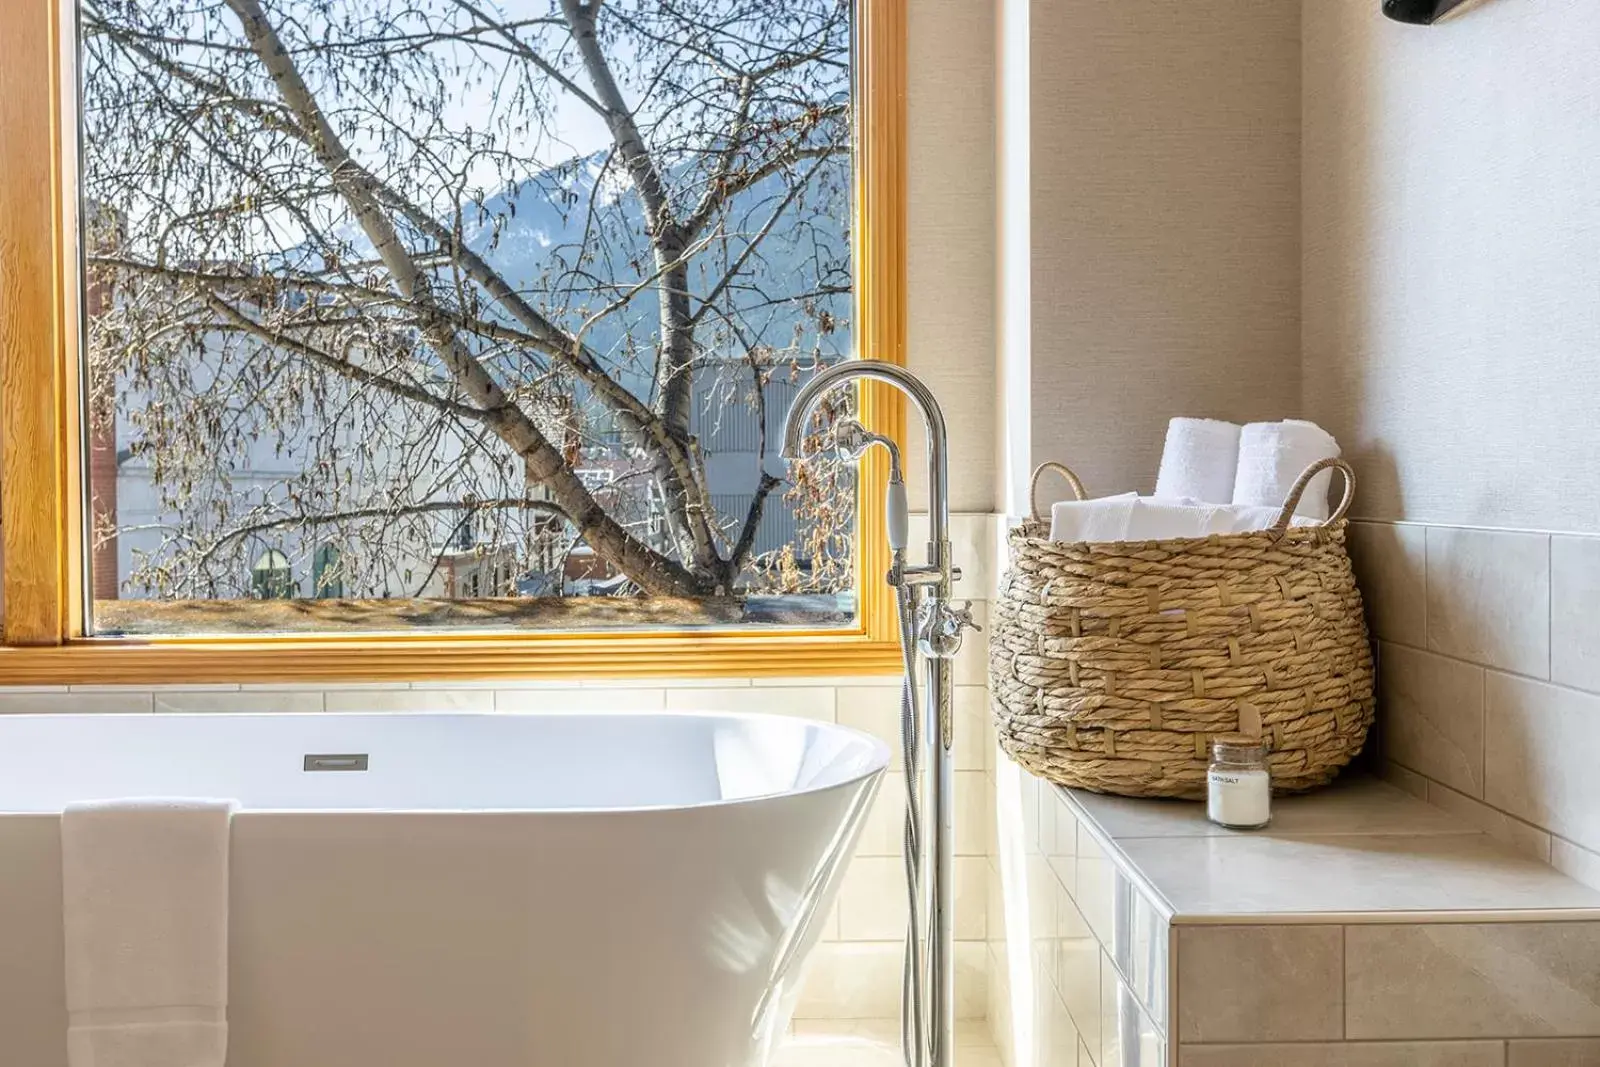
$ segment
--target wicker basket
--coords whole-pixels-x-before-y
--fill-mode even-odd
[[[1037,512],[1010,534],[1011,564],[993,613],[991,643],[992,700],[1000,744],[1017,762],[1037,775],[1068,786],[1127,796],[1198,797],[1203,794],[1212,737],[1236,732],[1267,739],[1274,788],[1294,792],[1326,784],[1361,749],[1374,715],[1373,670],[1361,601],[1345,547],[1345,515],[1354,493],[1353,471],[1340,459],[1309,466],[1294,486],[1274,527],[1267,531],[1155,542],[1061,543],[1048,540],[1048,521]],[[1331,466],[1344,473],[1344,497],[1331,517],[1320,526],[1289,526],[1302,494],[1314,475]],[[1033,490],[1048,469],[1065,475],[1080,500],[1085,495],[1079,479],[1061,464],[1044,464],[1033,475]]]

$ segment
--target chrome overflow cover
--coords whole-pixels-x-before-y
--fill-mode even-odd
[[[367,753],[357,754],[305,754],[302,769],[307,772],[342,771],[368,771],[369,758]]]

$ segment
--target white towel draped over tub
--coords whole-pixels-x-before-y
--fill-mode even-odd
[[[223,1067],[227,1045],[229,839],[233,801],[143,799],[70,805],[62,816],[62,859],[69,1067]]]

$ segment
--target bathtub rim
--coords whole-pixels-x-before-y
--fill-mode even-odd
[[[332,718],[491,720],[569,718],[692,718],[712,720],[778,721],[845,734],[867,744],[870,765],[859,773],[808,787],[690,803],[547,808],[543,807],[405,807],[247,806],[235,799],[234,817],[255,815],[449,816],[595,816],[684,812],[738,807],[857,788],[864,783],[874,791],[892,766],[893,756],[887,742],[869,732],[832,721],[778,713],[687,709],[653,710],[570,710],[566,711],[431,711],[247,712],[188,712],[20,713],[0,715],[0,735],[7,721],[99,720],[108,718],[233,721],[242,719],[327,721]],[[58,818],[60,811],[22,810],[0,805],[0,819],[35,816]],[[84,804],[124,798],[86,797]],[[161,799],[197,799],[183,794],[167,794]]]

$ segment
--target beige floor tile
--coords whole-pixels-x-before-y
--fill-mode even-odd
[[[904,1067],[899,1046],[899,1021],[889,1019],[841,1020],[813,1020],[795,1020],[790,1040],[773,1060],[771,1067]],[[987,1023],[981,1019],[958,1022],[955,1029],[956,1067],[1001,1067],[1001,1060],[991,1041]]]

